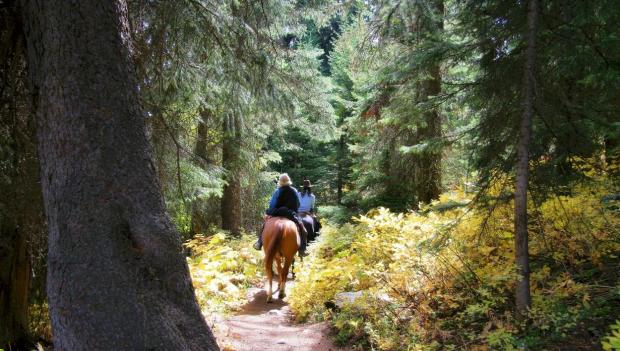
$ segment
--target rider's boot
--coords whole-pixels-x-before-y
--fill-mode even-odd
[[[313,218],[315,226],[315,230],[316,236],[318,236],[320,231],[321,231],[322,227],[322,226],[317,216],[314,216]]]
[[[299,251],[299,257],[303,257],[307,255],[306,250],[308,233],[305,227],[301,221],[297,221],[297,225],[300,233],[301,241]]]
[[[258,233],[258,240],[253,244],[253,248],[256,250],[260,251],[262,247],[263,243],[262,242],[262,233],[264,229],[264,222],[261,229]]]

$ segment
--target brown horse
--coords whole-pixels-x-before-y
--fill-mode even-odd
[[[273,263],[275,259],[278,274],[278,283],[279,299],[285,298],[285,286],[288,273],[294,257],[299,247],[300,241],[296,224],[292,221],[281,217],[269,217],[266,221],[262,235],[264,246],[265,259],[264,261],[266,274],[269,286],[268,289],[267,302],[272,302],[272,293]]]

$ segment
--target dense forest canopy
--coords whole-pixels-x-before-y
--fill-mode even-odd
[[[155,0],[80,1],[0,0],[0,349],[31,349],[39,342],[61,349],[96,349],[114,346],[123,349],[218,349],[203,316],[236,299],[261,276],[248,244],[259,229],[279,174],[288,172],[297,188],[309,179],[325,229],[301,269],[289,302],[298,321],[329,319],[339,342],[363,349],[399,350],[488,349],[620,349],[620,265],[620,2],[613,0],[579,1],[426,0],[342,1],[263,0],[259,1]],[[235,271],[234,293],[212,292],[208,283]],[[338,293],[360,293],[359,306],[330,307]]]

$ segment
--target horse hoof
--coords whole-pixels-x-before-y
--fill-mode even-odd
[[[273,301],[272,302],[272,298],[273,297],[269,296],[266,301],[268,303],[272,303]]]
[[[286,297],[286,294],[284,293],[280,293],[278,296],[279,299],[282,299]]]

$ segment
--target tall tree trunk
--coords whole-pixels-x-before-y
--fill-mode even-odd
[[[527,197],[529,170],[529,153],[535,94],[535,72],[536,40],[538,16],[538,0],[530,0],[528,5],[527,22],[527,46],[523,80],[523,111],[521,121],[519,141],[517,147],[517,163],[515,185],[515,245],[516,263],[519,274],[516,289],[516,304],[517,314],[522,317],[526,315],[531,303],[529,276],[528,228]]]
[[[122,1],[85,0],[74,2],[55,0],[22,0],[21,5],[28,47],[28,59],[37,109],[39,151],[44,201],[49,228],[48,297],[56,350],[216,350],[217,346],[196,302],[178,233],[167,214],[155,173],[143,114],[140,109],[132,60],[126,4]]]
[[[30,266],[27,243],[26,232],[20,229],[15,221],[9,218],[0,218],[0,346],[7,349],[14,348],[26,348],[28,341],[28,295]]]
[[[433,148],[419,155],[416,178],[416,191],[417,201],[427,203],[439,198],[441,191],[441,166],[442,152]],[[424,118],[425,126],[418,129],[418,140],[425,140],[438,139],[442,137],[441,124],[441,117],[436,106],[424,113]],[[441,93],[441,78],[439,66],[438,65],[431,68],[429,72],[432,79],[423,82],[422,87],[425,101],[431,96],[436,96]]]
[[[3,171],[0,180],[0,348],[26,347],[28,320],[28,305],[29,265],[26,233],[19,225],[20,209],[18,195],[19,187],[16,183],[24,175],[20,172],[23,156],[23,151],[20,147],[20,132],[19,123],[22,117],[18,111],[18,105],[17,101],[20,94],[17,88],[23,59],[19,52],[20,38],[12,11],[0,14],[0,39],[5,39],[0,42],[0,51],[3,64],[0,73],[0,136],[0,155],[3,161],[9,161],[1,167]]]
[[[20,210],[24,208],[24,199],[17,196],[23,190],[21,182],[17,177],[26,175],[17,170],[16,172],[11,172],[10,182],[1,184],[0,189],[2,195],[0,219],[0,348],[27,348],[29,343],[28,326],[28,303],[30,276],[30,257],[28,247],[29,232],[25,227],[20,227],[22,216]],[[14,150],[19,155],[21,150]]]
[[[7,54],[0,57],[4,63],[0,76],[3,85],[0,89],[0,100],[8,103],[0,105],[0,134],[7,137],[0,141],[0,157],[7,162],[3,167],[4,172],[0,181],[0,348],[11,349],[28,349],[32,347],[28,334],[28,312],[32,262],[32,249],[37,247],[28,243],[42,241],[42,237],[45,233],[45,226],[42,219],[42,203],[37,154],[36,150],[34,117],[27,98],[28,94],[25,88],[26,79],[22,32],[11,11],[11,18],[3,17],[4,25],[0,27],[0,37],[12,39],[2,51]]]
[[[10,261],[0,263],[0,270],[3,277],[1,285],[5,286],[7,290],[0,288],[0,330],[8,331],[9,338],[13,346],[24,347],[31,343],[28,327],[29,321],[29,301],[34,250],[40,248],[29,243],[44,241],[45,225],[43,218],[43,209],[39,171],[35,140],[35,130],[33,116],[23,113],[19,113],[19,131],[15,137],[17,149],[13,151],[18,162],[9,185],[9,189],[0,190],[3,195],[8,212],[11,217],[0,219],[0,236],[4,239],[13,239],[7,256],[0,255]],[[8,271],[8,281],[4,279]],[[0,340],[0,347],[5,343]]]
[[[208,145],[208,132],[209,130],[207,122],[212,118],[212,113],[209,109],[204,109],[201,113],[200,119],[197,124],[197,131],[196,142],[194,150],[195,156],[197,157],[196,164],[205,169],[211,162],[209,156],[207,147]]]
[[[438,198],[441,193],[441,168],[442,152],[440,149],[433,148],[426,150],[418,156],[415,169],[416,196],[418,202],[429,203]],[[435,106],[427,108],[423,115],[424,125],[418,127],[417,138],[418,142],[441,138],[442,134],[441,123],[441,117],[439,113],[439,106]],[[438,62],[429,68],[427,74],[431,77],[421,82],[421,86],[420,101],[427,104],[430,97],[437,96],[441,93],[441,81],[440,64]],[[439,33],[443,32],[443,19],[444,7],[443,0],[434,1],[435,9],[438,19],[429,21],[432,27],[427,30]]]
[[[228,230],[234,235],[239,235],[241,226],[241,201],[240,170],[241,148],[241,126],[239,118],[235,113],[224,118],[223,125],[222,156],[222,165],[227,172],[226,177],[227,185],[225,185],[221,204],[222,229]]]
[[[385,178],[384,184],[385,188],[383,203],[391,209],[398,211],[404,211],[413,206],[412,201],[414,188],[413,187],[413,172],[410,171],[411,163],[415,161],[411,154],[402,154],[399,149],[401,144],[397,138],[389,134],[396,134],[396,131],[389,131],[387,141],[385,146],[381,168]],[[405,143],[411,140],[413,133],[409,133],[405,132]]]
[[[337,167],[337,204],[341,205],[342,203],[344,183],[345,174],[345,167],[344,162],[346,162],[346,145],[345,138],[344,134],[340,136],[338,144],[338,149],[337,156],[338,154]]]
[[[196,142],[194,150],[196,165],[206,170],[208,165],[211,163],[209,156],[207,147],[208,145],[208,122],[211,118],[211,111],[207,109],[204,109],[197,124]],[[206,218],[203,204],[205,199],[197,198],[192,203],[192,234],[204,233],[208,228],[208,222]]]
[[[27,252],[27,244],[24,232],[19,231],[16,225],[3,218],[0,229],[0,265],[0,346],[9,349],[15,347],[23,347],[27,344],[28,336],[28,303],[29,263]]]
[[[152,145],[153,153],[153,160],[156,170],[157,178],[160,185],[165,193],[170,185],[173,181],[167,171],[166,166],[166,160],[172,152],[170,146],[170,134],[165,123],[165,116],[163,116],[161,111],[155,111],[152,118],[149,118],[147,122],[147,127],[150,144]]]

